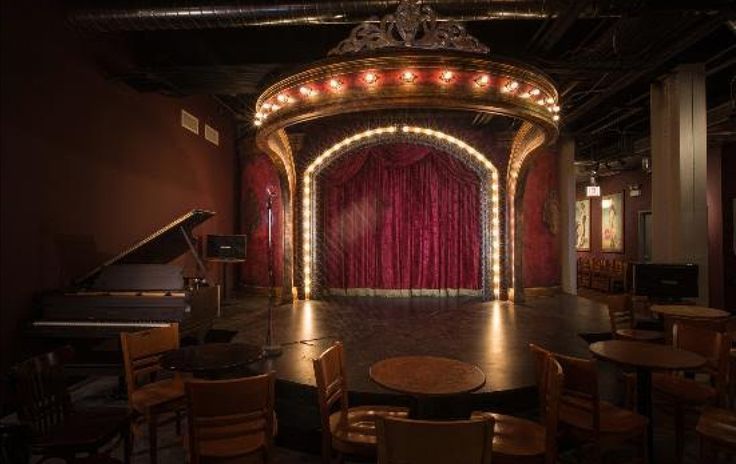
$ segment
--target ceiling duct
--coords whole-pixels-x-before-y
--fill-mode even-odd
[[[81,29],[102,32],[125,31],[198,29],[237,28],[241,27],[324,24],[350,24],[363,22],[378,14],[394,8],[398,2],[381,0],[335,1],[288,1],[277,0],[268,2],[240,2],[212,4],[203,3],[199,5],[184,1],[167,5],[132,6],[78,9],[69,13],[69,22]],[[539,19],[554,18],[564,13],[568,7],[566,0],[423,0],[422,4],[430,6],[447,17],[462,21],[478,21],[512,19]],[[630,0],[589,1],[578,13],[578,17],[615,17],[634,14],[636,9]],[[649,13],[663,13],[670,9],[678,14],[716,14],[730,2],[721,0],[702,1],[693,6],[674,5],[668,2],[655,2],[644,9]]]

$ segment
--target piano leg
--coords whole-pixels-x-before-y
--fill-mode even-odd
[[[123,432],[124,435],[123,440],[123,462],[126,464],[131,464],[132,449],[133,445],[132,429],[129,425]]]
[[[153,414],[148,418],[149,432],[149,455],[151,464],[157,464],[157,437],[158,419],[157,415]]]

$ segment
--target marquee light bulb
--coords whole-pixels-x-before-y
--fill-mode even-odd
[[[256,119],[255,121],[254,119],[254,124],[256,127],[260,127],[262,125],[262,121],[260,119]]]
[[[548,104],[552,104],[556,101],[555,100],[552,96],[546,98],[546,103]]]
[[[281,103],[285,103],[289,100],[288,99],[287,95],[283,94],[279,94],[277,97],[277,101]]]
[[[556,113],[558,113],[560,110],[560,106],[556,105],[552,106],[552,111]]]
[[[453,80],[454,76],[454,73],[450,70],[445,70],[441,72],[440,78],[443,82],[448,83]]]
[[[272,104],[270,103],[265,103],[262,105],[262,109],[266,111],[267,111],[271,110],[272,106]]]
[[[310,87],[306,86],[301,86],[303,87],[300,87],[299,91],[303,96],[308,97],[312,97],[316,95],[316,90]]]
[[[367,84],[371,85],[377,82],[378,78],[377,74],[373,72],[366,72],[363,77],[363,79]]]
[[[403,72],[401,76],[401,80],[405,83],[412,83],[416,80],[417,76],[416,74],[411,71],[408,71],[408,70]]]
[[[330,79],[329,84],[330,88],[331,88],[334,90],[338,90],[342,87],[343,83],[340,80],[336,79],[332,78],[334,79]]]
[[[560,120],[560,116],[558,114],[554,114],[556,115],[553,115],[553,121],[558,121]]]
[[[490,77],[486,74],[484,74],[477,77],[474,82],[479,87],[483,87],[487,86],[490,82]]]
[[[538,88],[534,88],[528,93],[532,96],[536,96],[540,94],[541,92]]]

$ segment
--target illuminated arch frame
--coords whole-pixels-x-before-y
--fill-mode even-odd
[[[406,125],[399,127],[392,125],[371,129],[357,133],[340,141],[321,153],[307,168],[304,175],[302,191],[302,260],[304,295],[306,300],[311,298],[313,280],[317,254],[317,227],[316,214],[317,185],[315,181],[320,172],[339,156],[349,150],[374,143],[381,144],[404,140],[432,140],[442,142],[466,154],[476,167],[480,167],[487,174],[481,178],[484,182],[480,191],[489,193],[481,196],[481,213],[484,209],[488,212],[482,215],[483,228],[490,233],[482,233],[482,264],[484,297],[499,299],[501,294],[501,235],[499,191],[499,177],[498,170],[489,159],[464,141],[443,132],[427,128]],[[484,200],[490,197],[490,205]]]

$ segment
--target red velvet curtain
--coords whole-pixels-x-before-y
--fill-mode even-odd
[[[479,178],[474,172],[450,155],[425,146],[405,144],[389,144],[362,149],[347,155],[323,173],[320,180],[323,194],[322,212],[325,284],[328,288],[413,289],[480,289],[481,281]]]

